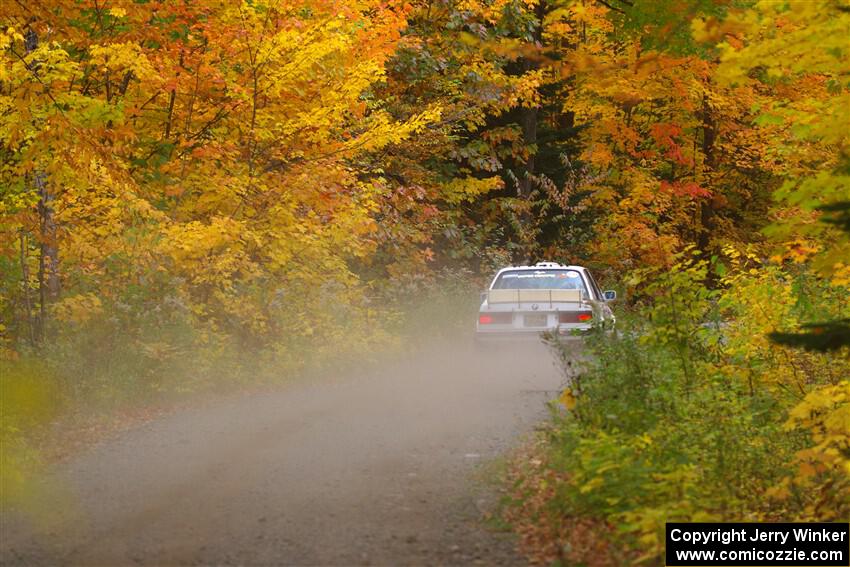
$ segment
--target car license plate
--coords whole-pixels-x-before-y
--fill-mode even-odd
[[[524,327],[545,327],[547,323],[547,316],[544,314],[532,314],[524,316]]]

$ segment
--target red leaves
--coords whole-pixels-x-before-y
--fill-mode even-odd
[[[712,196],[711,190],[700,186],[699,184],[693,181],[676,181],[671,183],[666,181],[661,181],[660,188],[661,191],[678,197],[686,197],[695,199],[700,198],[704,198]]]
[[[662,150],[665,157],[680,165],[692,166],[693,162],[692,158],[685,155],[682,148],[677,139],[682,135],[682,128],[676,124],[668,123],[655,123],[650,128],[650,133],[656,145]]]

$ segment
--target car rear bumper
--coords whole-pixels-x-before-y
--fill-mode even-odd
[[[475,336],[476,343],[481,344],[491,344],[525,342],[541,342],[544,338],[544,333],[557,338],[560,341],[577,341],[582,339],[591,329],[576,329],[574,330],[562,330],[556,333],[538,330],[516,331],[518,330],[504,331],[476,331]]]

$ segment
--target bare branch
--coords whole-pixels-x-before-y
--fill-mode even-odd
[[[609,3],[604,0],[595,0],[599,3],[612,10],[625,15],[625,11]]]

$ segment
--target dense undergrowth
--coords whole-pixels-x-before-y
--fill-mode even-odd
[[[663,564],[665,521],[846,521],[850,516],[850,359],[847,352],[813,353],[772,344],[765,335],[769,329],[795,329],[801,321],[847,314],[848,306],[844,290],[819,281],[802,270],[792,274],[769,265],[755,269],[757,258],[731,250],[713,265],[684,253],[668,272],[644,272],[631,283],[639,286],[643,297],[621,311],[618,334],[597,336],[588,343],[589,356],[561,400],[569,409],[558,411],[545,436],[514,464],[512,496],[505,513],[523,536],[526,549],[538,562],[571,565]],[[716,271],[721,262],[733,266],[720,278],[715,292],[703,286],[710,269]]]

